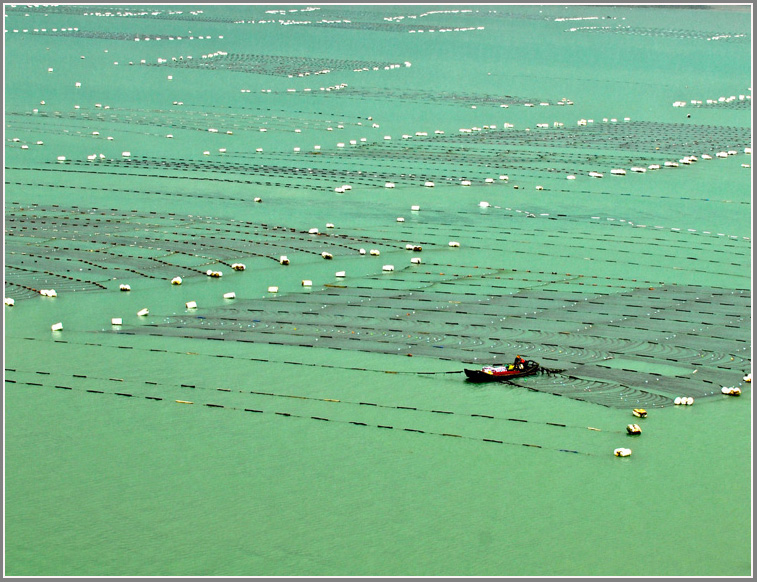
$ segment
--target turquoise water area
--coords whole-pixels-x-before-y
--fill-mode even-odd
[[[751,369],[751,8],[731,7],[487,6],[82,6],[5,5],[5,345],[5,575],[15,576],[751,576],[751,385],[742,379]],[[468,383],[462,369],[509,362],[518,353],[553,371],[508,383]],[[741,386],[741,397],[722,395],[721,386]],[[639,423],[642,435],[626,434],[629,423]]]

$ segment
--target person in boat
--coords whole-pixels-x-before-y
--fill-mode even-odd
[[[526,361],[521,356],[517,355],[516,356],[512,366],[513,369],[523,370],[525,369]]]

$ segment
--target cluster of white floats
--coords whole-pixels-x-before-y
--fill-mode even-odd
[[[713,156],[709,154],[703,154],[699,157],[693,155],[685,156],[676,161],[671,160],[663,162],[663,164],[651,164],[647,167],[637,166],[631,167],[630,171],[636,173],[644,173],[648,170],[658,170],[662,168],[676,168],[682,165],[686,166],[697,162],[700,158],[703,160],[712,160]],[[738,154],[738,150],[729,150],[715,153],[715,158],[727,158]],[[626,176],[627,170],[620,168],[612,169],[609,174],[619,176]],[[600,178],[605,177],[603,173],[595,171],[589,171],[588,176],[596,178]],[[752,153],[751,147],[744,147],[743,153],[749,155]],[[576,179],[576,175],[568,175],[567,179],[571,180]],[[749,168],[750,164],[742,164],[742,167]]]
[[[751,95],[745,94],[741,94],[737,96],[733,95],[727,97],[721,96],[716,99],[707,99],[703,102],[702,100],[690,100],[689,103],[695,106],[700,106],[704,104],[711,105],[730,103],[737,100],[742,101],[751,100]],[[673,101],[673,107],[687,107],[687,102],[685,101]]]

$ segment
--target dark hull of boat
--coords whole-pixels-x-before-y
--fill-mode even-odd
[[[464,370],[468,380],[475,382],[486,382],[510,380],[521,377],[532,375],[538,372],[540,368],[538,364],[527,367],[523,370],[514,370],[510,372],[498,374],[489,374],[481,370],[466,369]]]

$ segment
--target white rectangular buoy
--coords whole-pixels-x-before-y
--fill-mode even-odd
[[[112,318],[111,320],[111,324],[114,326],[118,326],[122,325],[122,318]]]
[[[137,312],[138,317],[139,316],[145,316],[149,314],[149,310],[148,308],[144,308]]]
[[[411,257],[411,263],[414,264],[420,264],[421,262],[421,258],[417,257],[413,257],[412,259]]]
[[[392,265],[384,265],[381,269],[385,272],[389,272],[394,271],[394,266]]]
[[[52,331],[61,331],[63,328],[63,326],[61,322],[59,322],[52,325],[51,328]]]
[[[448,243],[450,247],[459,247],[460,245],[460,243],[456,241],[451,241]]]
[[[235,292],[228,292],[230,293],[225,293],[223,296],[224,299],[235,299],[236,297]]]
[[[277,293],[278,291],[278,287],[276,286],[269,286],[268,288],[268,292],[271,293]]]
[[[312,286],[312,280],[302,280],[302,286],[308,287],[306,286]]]
[[[338,278],[344,278],[346,275],[346,271],[339,271],[335,273],[335,276]]]
[[[197,308],[197,304],[196,301],[190,301],[185,304],[187,309],[195,309]]]

